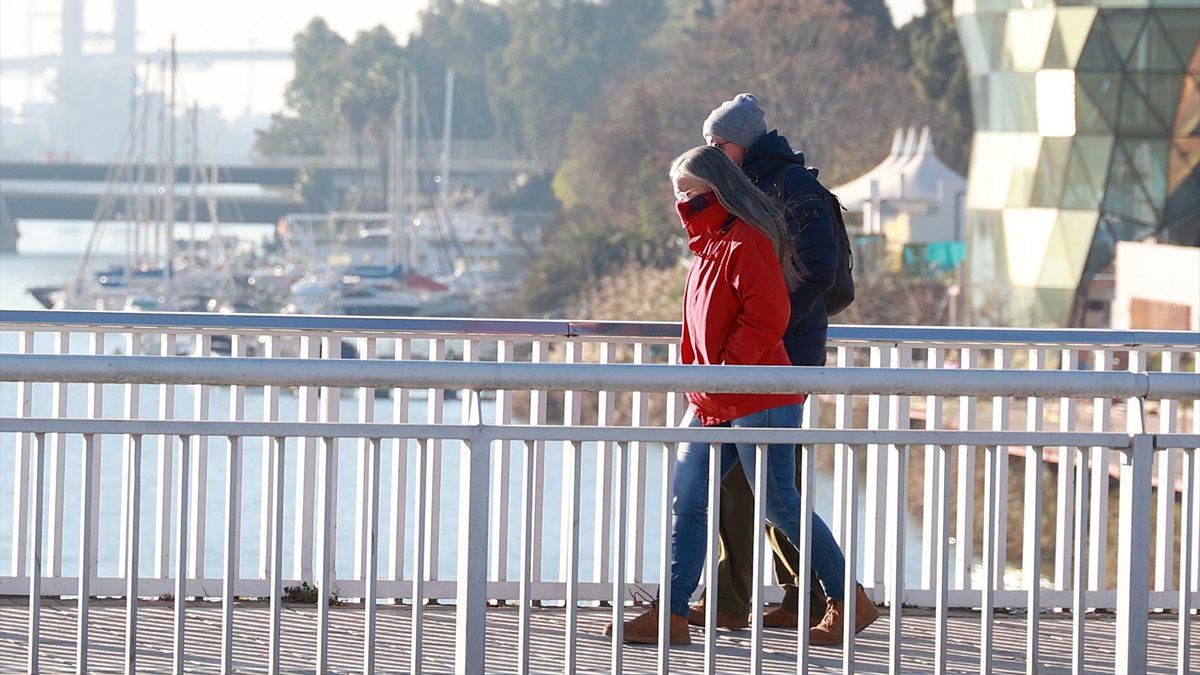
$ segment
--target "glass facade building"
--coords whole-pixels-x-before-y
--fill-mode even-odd
[[[1047,0],[955,0],[954,11],[968,68],[975,125],[967,194],[968,294],[976,322],[1022,325],[1072,325],[1081,322],[1085,287],[1095,275],[1111,270],[1115,241],[1152,239],[1165,243],[1200,246],[1200,0],[1104,0],[1051,2]]]

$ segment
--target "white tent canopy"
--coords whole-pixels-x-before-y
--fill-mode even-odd
[[[896,130],[889,155],[878,165],[860,177],[832,189],[847,209],[864,213],[864,228],[867,233],[887,234],[889,238],[911,243],[960,239],[964,196],[966,191],[966,180],[935,156],[928,125],[918,135],[915,127]]]

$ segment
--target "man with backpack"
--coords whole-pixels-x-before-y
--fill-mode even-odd
[[[722,150],[758,187],[784,207],[788,230],[792,234],[802,280],[790,294],[790,319],[783,340],[792,365],[825,366],[828,315],[843,310],[853,299],[850,247],[837,200],[817,179],[817,171],[805,166],[803,153],[793,151],[785,138],[766,126],[765,113],[754,96],[745,92],[715,108],[702,125],[705,142]],[[745,475],[739,465],[723,480],[719,522],[723,556],[719,566],[717,626],[736,629],[746,627],[753,586],[753,529],[745,525],[753,521],[754,499]],[[799,554],[775,528],[768,526],[768,537],[773,549],[777,577],[786,591],[782,605],[764,616],[765,626],[796,627],[800,592],[795,583]],[[810,639],[813,644],[840,644],[842,638],[841,603],[828,602],[814,573],[810,581]],[[860,588],[856,596],[856,632],[863,630],[879,613]],[[703,606],[691,610],[688,621],[699,626],[704,623]],[[797,445],[797,482],[800,486],[801,446]]]

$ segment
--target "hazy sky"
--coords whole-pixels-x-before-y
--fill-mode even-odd
[[[179,50],[242,50],[247,49],[290,50],[293,36],[314,16],[322,16],[334,30],[351,40],[356,32],[383,23],[403,43],[418,24],[418,14],[427,4],[427,0],[139,0],[138,5],[138,49],[146,52],[165,48],[175,33]],[[260,62],[253,65],[231,63],[180,72],[186,97],[205,107],[218,105],[229,118],[249,110],[260,115],[275,112],[282,106],[282,91],[292,72],[288,62]],[[59,52],[59,11],[62,0],[0,0],[0,59]],[[48,101],[50,78],[7,73],[0,77],[0,105],[18,110],[28,100]],[[86,0],[85,31],[108,32],[112,22],[113,0]],[[923,7],[923,0],[888,0],[900,24]],[[99,39],[91,43],[95,51],[106,51],[111,48]]]
[[[403,42],[417,25],[419,11],[425,7],[428,0],[139,0],[137,42],[140,52],[167,48],[173,33],[179,50],[290,50],[293,36],[315,16],[322,16],[334,30],[351,40],[356,32],[382,23]],[[249,109],[261,115],[278,110],[282,104],[282,91],[293,70],[288,62],[258,62],[251,67],[243,63],[226,63],[202,69],[181,70],[180,77],[189,99],[197,100],[201,106],[220,106],[227,116],[235,116]],[[58,15],[62,0],[0,0],[0,59],[58,52],[60,47]],[[28,99],[47,100],[49,79],[6,73],[0,79],[0,105],[16,109]],[[86,0],[85,31],[108,32],[112,22],[113,0]],[[96,51],[107,51],[111,47],[99,39],[93,42]]]

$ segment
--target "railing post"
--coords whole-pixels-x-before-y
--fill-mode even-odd
[[[835,492],[835,499],[845,500],[845,527],[842,545],[845,562],[845,582],[843,612],[844,625],[842,670],[846,673],[853,673],[856,669],[855,664],[856,584],[857,539],[856,534],[859,508],[858,503],[858,472],[864,447],[847,444],[847,455],[845,483],[836,487],[843,491],[839,494]],[[756,561],[761,568],[761,558],[756,558]]]
[[[1088,574],[1088,589],[1094,591],[1103,591],[1107,585],[1106,573],[1109,488],[1109,449],[1097,446],[1090,449],[1091,462],[1089,511]],[[1096,397],[1093,401],[1093,432],[1108,432],[1111,413],[1111,399],[1107,397]],[[1107,372],[1112,364],[1112,353],[1106,350],[1095,350],[1093,354],[1094,371]]]
[[[1146,651],[1150,571],[1148,559],[1151,503],[1151,476],[1154,458],[1153,437],[1147,434],[1133,435],[1131,447],[1121,458],[1120,480],[1117,586],[1117,618],[1115,671],[1125,673],[1145,673],[1147,668]]]
[[[577,649],[579,549],[581,459],[582,444],[573,441],[567,441],[562,444],[563,452],[562,478],[563,482],[562,527],[560,546],[560,569],[566,582],[565,605],[565,617],[564,672],[569,675],[576,671]],[[577,391],[565,391],[563,424],[576,427],[580,422],[581,394]],[[566,344],[566,362],[577,363],[579,359],[579,344],[573,341]]]
[[[17,577],[25,576],[29,553],[27,541],[29,521],[31,460],[34,452],[32,445],[33,438],[31,434],[23,433],[17,435],[14,457],[12,499],[10,503],[11,525],[11,564],[8,576]],[[16,413],[18,417],[27,418],[32,416],[32,410],[34,383],[30,381],[16,383],[17,396]],[[35,335],[31,330],[20,333],[18,354],[34,354]],[[94,390],[97,385],[91,385],[89,389]]]
[[[976,466],[976,447],[963,445],[959,447],[957,486],[958,505],[955,535],[957,541],[956,558],[953,564],[957,579],[957,588],[966,589],[972,588],[971,570],[974,562],[974,547],[975,535],[974,522],[976,498],[975,486]],[[977,406],[978,398],[964,396],[959,398],[959,429],[976,429]],[[975,369],[978,365],[978,353],[976,349],[965,348],[961,350],[960,367],[965,370]]]
[[[1191,589],[1192,583],[1189,579],[1189,575],[1193,569],[1193,543],[1197,536],[1196,509],[1198,501],[1196,491],[1198,487],[1193,474],[1195,465],[1200,458],[1200,449],[1184,449],[1181,453],[1182,460],[1181,529],[1179,571],[1179,595],[1177,645],[1177,671],[1182,674],[1190,672],[1191,614],[1195,608],[1191,597],[1193,593]]]
[[[329,625],[329,605],[334,592],[333,583],[335,578],[334,523],[336,516],[336,504],[334,494],[337,461],[338,437],[325,437],[320,439],[318,454],[317,492],[316,559],[315,577],[317,589],[317,617],[315,667],[316,672],[328,672],[330,630]]]
[[[314,538],[314,511],[312,506],[316,501],[315,489],[320,443],[320,439],[313,437],[304,437],[298,440],[293,516],[294,520],[292,556],[293,564],[292,576],[299,582],[314,581],[313,564]],[[319,402],[319,388],[314,386],[304,386],[299,389],[298,404],[298,420],[302,422],[314,422],[318,420]],[[320,343],[320,336],[303,335],[300,340],[300,358],[310,360],[318,358]]]
[[[522,444],[520,508],[520,552],[518,620],[517,672],[523,673],[529,671],[530,650],[529,627],[532,604],[532,591],[534,559],[532,553],[535,534],[534,523],[534,441],[527,441]],[[621,641],[620,629],[621,625],[618,606],[618,615],[614,622],[614,639],[618,646]],[[623,591],[619,589],[616,593],[618,599]],[[536,562],[540,567],[540,559]]]
[[[659,602],[670,604],[671,590],[674,472],[680,444],[676,443],[674,452],[671,451],[670,444],[664,444],[662,450],[661,491],[662,497],[659,517],[660,547],[659,568]],[[670,630],[670,610],[660,611],[658,620],[659,638],[656,667],[659,675],[665,675],[669,672]],[[761,589],[761,574],[755,576],[756,589]],[[759,573],[762,568],[762,557],[756,557]],[[758,601],[760,590],[754,590],[754,600]],[[758,534],[762,537],[763,530],[756,527]],[[644,444],[641,455],[645,456]]]
[[[1162,448],[1156,456],[1158,476],[1157,505],[1157,516],[1155,546],[1154,590],[1165,592],[1172,590],[1175,558],[1175,509],[1176,493],[1174,488],[1178,466],[1175,449]],[[1171,399],[1162,399],[1159,403],[1159,434],[1174,434],[1178,429],[1178,401]],[[1162,372],[1179,372],[1181,364],[1181,354],[1177,352],[1164,352],[1162,356]],[[1186,571],[1181,569],[1180,579],[1186,578]]]
[[[363,669],[364,674],[376,672],[376,645],[377,623],[376,608],[378,589],[379,489],[380,485],[379,474],[382,446],[382,438],[372,438],[367,440],[366,449],[366,479],[365,490],[361,499],[366,502],[365,535],[365,547],[363,565],[364,593],[363,597],[364,621]]]
[[[486,604],[488,565],[489,481],[490,459],[492,440],[481,425],[473,438],[464,444],[465,459],[460,462],[457,587],[455,656],[455,672],[465,674],[483,673],[485,666],[486,636]]]
[[[891,560],[889,567],[888,590],[889,615],[888,662],[889,673],[895,675],[901,672],[902,631],[905,570],[905,555],[907,504],[907,461],[909,449],[907,445],[889,445],[889,479],[888,496],[890,503],[889,549]]]
[[[54,441],[48,448],[48,487],[47,518],[49,523],[61,523],[64,519],[64,502],[65,468],[67,434],[57,432],[54,436]],[[62,527],[54,526],[45,534],[46,554],[43,563],[43,572],[47,577],[56,578],[62,576],[63,539]],[[68,384],[64,382],[54,382],[52,388],[51,416],[57,418],[68,417]],[[70,331],[62,330],[55,335],[55,345],[54,354],[70,354]]]
[[[22,551],[21,555],[29,555],[30,564],[29,575],[28,642],[27,671],[32,674],[40,671],[41,607],[43,564],[43,544],[42,527],[44,503],[44,476],[46,441],[46,433],[35,434],[34,454],[32,460],[32,477],[30,507],[32,519],[28,551]]]
[[[185,649],[184,637],[185,633],[187,586],[189,575],[189,539],[191,535],[189,531],[190,516],[189,511],[192,461],[191,454],[207,440],[188,435],[179,437],[180,448],[178,462],[175,469],[177,480],[176,502],[177,518],[175,546],[175,595],[172,613],[173,617],[172,640],[173,645],[172,668],[175,672],[183,672],[184,667]]]
[[[941,459],[944,449],[934,444],[926,444],[924,450],[924,468],[922,524],[922,586],[938,592],[940,570],[938,566],[938,550],[939,546],[938,519],[942,510],[941,501],[949,498],[949,490],[943,490],[940,479]],[[943,416],[941,396],[925,396],[925,429],[941,429]],[[926,360],[928,368],[938,370],[945,368],[945,351],[938,348],[928,348]]]
[[[995,637],[993,623],[993,618],[997,571],[1000,555],[1004,542],[998,539],[997,534],[999,527],[997,503],[1001,500],[997,496],[1006,494],[1005,486],[999,482],[1000,470],[1000,455],[1008,450],[1000,445],[985,447],[985,460],[982,532],[983,558],[980,615],[980,672],[987,673],[992,671],[992,650]]]
[[[170,560],[172,517],[172,501],[171,497],[173,474],[172,466],[175,438],[168,434],[158,436],[158,465],[155,472],[156,492],[155,499],[154,576],[165,579],[171,577]],[[174,420],[176,404],[175,395],[177,388],[173,385],[160,385],[158,413],[160,420]],[[178,342],[176,333],[167,333],[162,336],[160,347],[160,356],[174,356],[177,350]]]
[[[625,596],[625,584],[627,563],[625,559],[627,520],[627,488],[628,442],[616,443],[615,466],[613,476],[615,511],[613,522],[613,625],[611,655],[611,673],[618,674],[623,672],[623,615]],[[527,622],[523,622],[518,638],[523,652],[528,650]],[[520,672],[525,672],[529,666],[527,660],[520,660],[518,664]],[[526,602],[522,602],[522,612],[526,612]],[[527,578],[523,571],[522,579]]]
[[[1063,452],[1078,453],[1074,486],[1074,542],[1072,566],[1073,579],[1072,630],[1072,669],[1076,672],[1083,672],[1085,664],[1085,621],[1087,589],[1087,566],[1089,513],[1088,448],[1070,449],[1062,448]]]
[[[1027,589],[1026,674],[1033,675],[1038,671],[1039,633],[1039,620],[1041,609],[1040,585],[1041,537],[1041,524],[1043,495],[1042,482],[1042,455],[1044,447],[1030,445],[1025,447],[1025,495],[1023,509],[1024,529],[1022,565],[1024,581]],[[1026,407],[1026,429],[1031,432],[1042,431],[1045,408],[1045,399],[1038,397],[1028,397]],[[1042,349],[1030,349],[1028,356],[1030,370],[1044,370],[1046,363],[1046,352]]]
[[[283,582],[282,577],[283,528],[284,518],[283,514],[284,492],[286,438],[272,436],[269,449],[270,469],[268,479],[271,484],[271,497],[269,506],[270,518],[270,550],[268,559],[270,564],[266,577],[270,582],[269,599],[268,658],[268,672],[274,675],[280,671],[279,665],[281,641],[281,623]]]
[[[1057,499],[1054,553],[1055,557],[1054,576],[1054,587],[1058,590],[1065,590],[1071,587],[1073,580],[1073,559],[1076,554],[1070,544],[1073,540],[1074,520],[1071,505],[1075,490],[1076,473],[1074,470],[1075,450],[1061,445],[1057,450]],[[1069,397],[1061,397],[1059,403],[1059,430],[1065,432],[1074,431],[1076,423],[1076,399]],[[1078,369],[1079,354],[1078,350],[1062,350],[1060,369],[1069,372]]]
[[[887,527],[887,501],[888,473],[896,469],[891,464],[890,446],[870,444],[865,447],[866,469],[864,509],[866,514],[863,536],[863,572],[862,583],[875,602],[882,600],[881,587],[888,576],[890,552],[895,544],[894,537]],[[869,401],[869,426],[874,429],[888,428],[894,425],[907,426],[909,401],[905,396],[870,396]],[[898,344],[888,349],[871,350],[871,366],[886,369],[908,367],[911,362],[912,347]],[[835,478],[835,485],[842,486],[844,482]],[[852,523],[850,532],[858,528]],[[842,529],[834,529],[841,536]]]
[[[95,534],[92,528],[86,525],[92,521],[92,512],[97,509],[98,476],[96,470],[100,448],[99,438],[94,434],[86,434],[84,438],[84,445],[81,451],[79,530],[79,563],[76,640],[77,656],[76,672],[82,675],[89,672],[88,652],[89,638],[89,620],[91,589],[91,581],[96,569],[98,562],[91,554]]]

